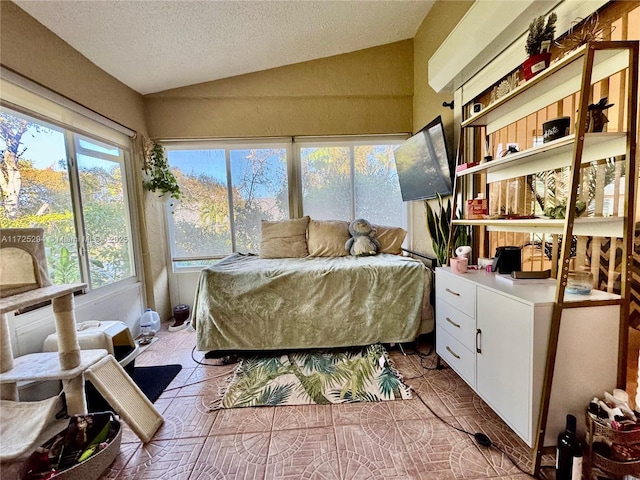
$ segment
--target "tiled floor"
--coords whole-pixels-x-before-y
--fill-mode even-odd
[[[478,446],[471,437],[443,423],[435,414],[458,429],[484,432],[524,468],[531,461],[531,451],[450,369],[430,370],[435,360],[433,355],[422,358],[409,350],[406,357],[397,349],[389,349],[393,361],[415,393],[413,400],[326,406],[267,407],[209,411],[207,407],[219,398],[219,388],[236,366],[204,366],[203,352],[192,352],[196,334],[187,331],[173,332],[161,331],[157,341],[136,359],[136,366],[181,363],[184,368],[156,403],[166,421],[150,443],[144,445],[126,428],[119,457],[101,479],[170,479],[174,480],[251,479],[393,480],[408,479],[480,479],[495,478],[517,480],[530,478],[520,472],[503,453]],[[426,344],[420,347],[426,354],[430,347]]]
[[[195,333],[186,331],[168,333],[165,326],[158,335],[159,339],[136,359],[136,366],[181,363],[183,369],[155,404],[166,422],[146,446],[125,426],[119,455],[100,480],[161,479],[181,480],[258,479],[320,480],[485,479],[523,480],[529,477],[515,467],[509,457],[513,458],[522,468],[529,468],[532,452],[451,369],[433,370],[435,356],[420,357],[409,349],[405,357],[398,349],[389,349],[391,358],[415,393],[413,400],[326,406],[265,407],[210,411],[208,407],[220,398],[219,390],[236,366],[204,366],[203,352],[192,352],[195,342]],[[478,446],[472,438],[458,429],[472,432],[483,431],[506,453]],[[630,340],[630,356],[638,359],[639,333]],[[630,361],[629,379],[635,379],[637,363]],[[2,470],[2,480],[12,478],[11,471]],[[424,354],[430,350],[426,342],[419,348]],[[554,460],[544,458],[547,465]]]

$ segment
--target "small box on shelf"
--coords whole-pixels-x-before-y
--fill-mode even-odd
[[[475,220],[484,219],[487,214],[488,216],[488,201],[483,194],[478,194],[476,198],[471,200],[467,200],[467,206],[466,219]]]
[[[468,162],[456,166],[456,173],[459,172],[463,171],[476,166],[480,163],[476,162]]]

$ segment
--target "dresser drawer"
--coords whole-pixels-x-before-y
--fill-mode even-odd
[[[475,307],[476,289],[475,284],[463,280],[460,275],[452,274],[444,270],[438,269],[436,279],[436,298],[442,300],[470,317],[475,318]]]
[[[436,321],[437,325],[445,330],[455,339],[456,339],[472,352],[475,348],[476,323],[475,319],[463,313],[440,298],[436,298]]]
[[[473,388],[475,388],[475,353],[473,353],[456,340],[443,328],[437,327],[436,332],[436,351],[439,356],[457,373]]]

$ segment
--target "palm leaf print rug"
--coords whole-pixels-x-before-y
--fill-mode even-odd
[[[253,356],[242,359],[229,383],[221,401],[220,408],[236,408],[241,407],[368,402],[411,398],[410,387],[404,384],[400,375],[393,366],[387,353],[382,345],[376,344],[371,346],[349,349],[279,353],[273,356]]]

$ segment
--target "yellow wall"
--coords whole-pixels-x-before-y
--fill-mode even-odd
[[[418,131],[438,115],[442,116],[445,127],[450,155],[455,155],[457,147],[453,143],[453,110],[442,106],[443,101],[449,102],[453,100],[453,93],[442,93],[438,94],[428,85],[428,60],[457,24],[474,2],[470,1],[445,1],[436,1],[434,6],[422,23],[414,39],[414,88],[413,111],[413,132]],[[431,242],[426,225],[426,213],[423,201],[414,201],[410,208],[412,231],[411,245],[415,250],[433,253]]]
[[[248,137],[310,135],[366,134],[410,132],[412,127],[413,63],[413,40],[407,40],[355,52],[167,91],[145,96],[148,114],[148,123],[151,136],[158,138]]]
[[[142,96],[102,70],[41,24],[13,3],[3,0],[0,4],[0,61],[2,65],[50,89],[135,131],[146,132],[144,101]]]
[[[1,0],[0,5],[0,64],[37,83],[135,131],[146,134],[147,130],[143,97],[139,94],[102,70],[10,1]],[[164,242],[151,242],[145,253],[151,260],[145,275],[153,281],[152,289],[147,292],[147,305],[156,309],[164,318],[168,318],[171,312],[168,291],[168,278],[166,264],[166,246]],[[137,211],[152,221],[147,222],[149,238],[165,238],[163,222],[157,220],[162,214],[157,203],[147,197],[144,208]]]

